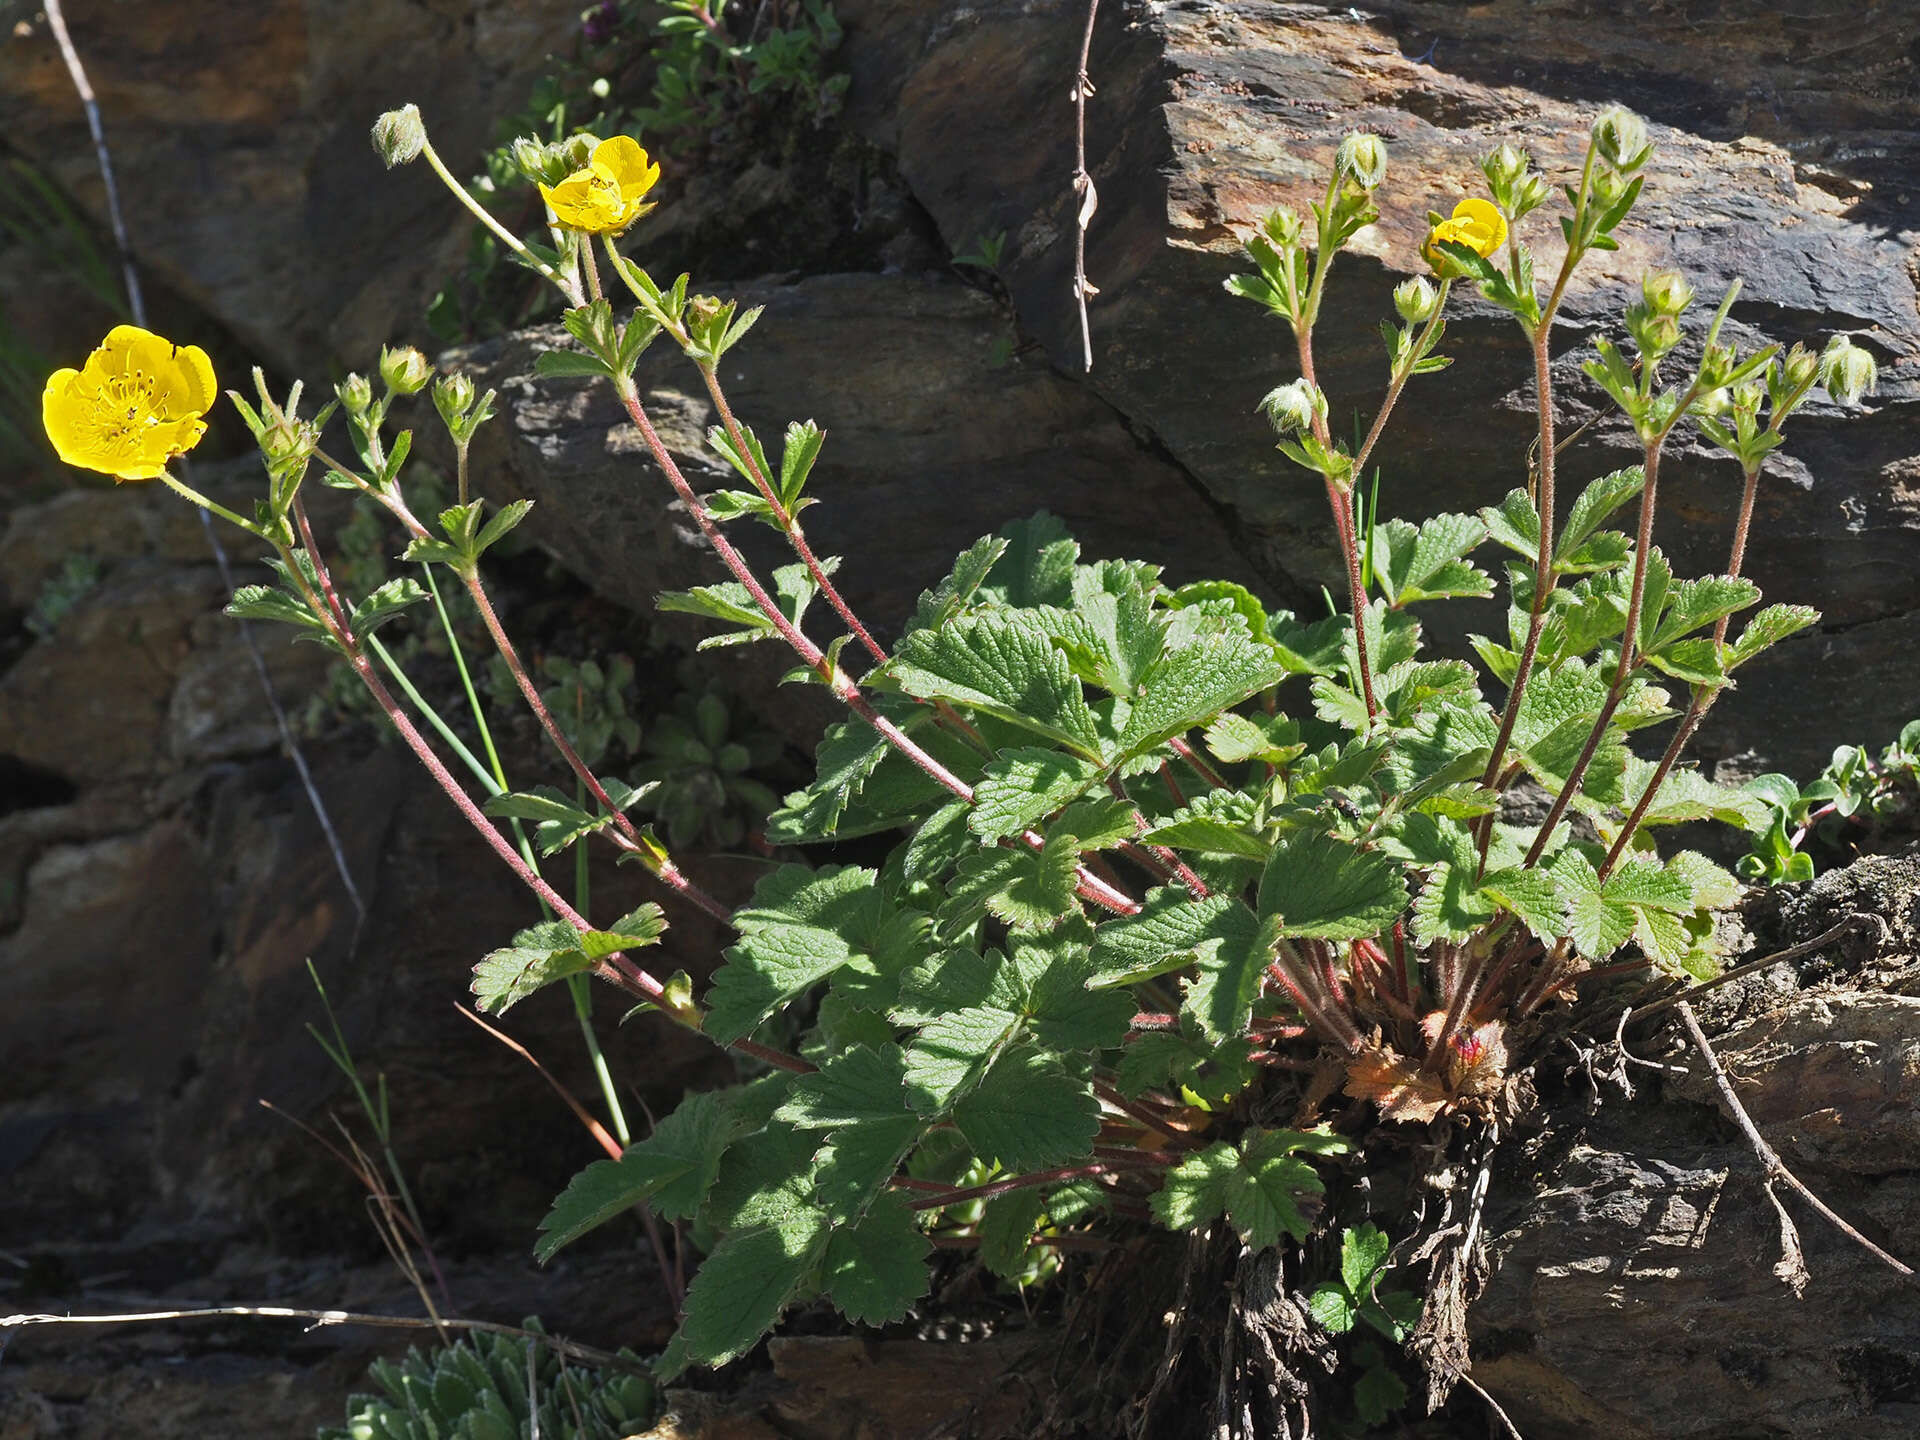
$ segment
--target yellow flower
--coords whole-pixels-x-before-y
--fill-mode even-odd
[[[621,135],[596,143],[587,166],[552,186],[541,184],[539,190],[563,227],[592,234],[620,234],[650,208],[642,199],[660,178],[659,164],[650,164],[646,150],[630,136]]]
[[[203,416],[218,395],[209,356],[197,346],[180,346],[137,326],[120,325],[90,354],[83,369],[62,368],[49,377],[43,396],[43,426],[59,457],[68,464],[116,476],[119,480],[150,480],[162,476],[167,461],[193,448],[206,432]]]
[[[1489,259],[1506,241],[1508,230],[1506,220],[1497,207],[1485,199],[1471,197],[1458,202],[1450,219],[1439,222],[1431,229],[1422,249],[1423,257],[1436,273],[1445,273],[1447,257],[1437,248],[1442,241],[1460,244]]]

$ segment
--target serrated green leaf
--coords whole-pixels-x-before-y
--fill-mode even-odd
[[[981,538],[959,556],[952,571],[939,585],[921,594],[910,630],[935,629],[968,605],[1008,547],[1009,541],[1002,535],[989,535]]]
[[[902,640],[890,671],[908,693],[923,699],[944,699],[971,706],[1057,741],[1094,760],[1101,758],[1098,727],[1064,655],[1039,635],[992,612],[956,616],[934,631],[915,631]]]
[[[397,617],[407,608],[428,599],[427,592],[412,578],[401,578],[384,583],[366,596],[353,610],[348,624],[356,637],[365,637]]]
[[[1405,521],[1391,520],[1375,527],[1373,559],[1375,578],[1389,604],[1395,608],[1439,598],[1484,596],[1492,594],[1492,579],[1462,558],[1487,538],[1488,526],[1480,517],[1461,514],[1441,514],[1416,527]]]
[[[850,801],[889,752],[891,746],[879,732],[863,720],[853,720],[829,726],[816,754],[816,778],[806,789],[787,796],[783,807],[768,817],[767,834],[770,843],[794,845],[832,839]]]
[[[932,1245],[915,1222],[913,1213],[899,1196],[882,1195],[856,1226],[835,1229],[826,1249],[822,1273],[823,1289],[840,1313],[856,1323],[877,1327],[903,1318],[914,1302],[926,1295],[931,1283],[926,1261]]]
[[[981,587],[982,598],[1005,606],[1069,605],[1072,598],[1072,574],[1080,548],[1057,517],[1043,510],[1028,519],[1011,523],[997,533],[1009,543]]]
[[[1189,1230],[1224,1212],[1248,1246],[1261,1250],[1277,1243],[1282,1232],[1304,1241],[1312,1225],[1306,1206],[1317,1209],[1315,1198],[1324,1193],[1324,1185],[1310,1164],[1297,1158],[1297,1150],[1334,1154],[1349,1147],[1330,1135],[1254,1128],[1243,1137],[1239,1151],[1221,1141],[1191,1155],[1169,1171],[1163,1188],[1149,1202],[1160,1222],[1175,1230]]]
[[[1372,1222],[1349,1228],[1343,1233],[1341,1252],[1341,1279],[1347,1290],[1359,1301],[1370,1297],[1378,1278],[1386,1268],[1391,1249],[1390,1239]]]
[[[796,1217],[779,1227],[765,1226],[729,1233],[703,1262],[686,1294],[681,1328],[659,1369],[663,1381],[678,1375],[689,1361],[711,1366],[723,1365],[750,1350],[804,1289],[811,1288],[831,1235],[824,1214],[808,1218]]]
[[[231,618],[285,623],[321,636],[326,635],[326,627],[301,599],[285,591],[265,585],[247,585],[236,589],[223,612]]]
[[[1333,939],[1352,939],[1375,935],[1389,927],[1405,908],[1409,899],[1400,867],[1391,857],[1379,852],[1362,851],[1334,837],[1317,831],[1297,831],[1285,836],[1273,851],[1260,883],[1259,906],[1262,918],[1275,918],[1281,935]]]
[[[629,1148],[620,1159],[596,1162],[574,1178],[542,1222],[534,1256],[543,1264],[564,1246],[633,1205],[646,1202],[666,1220],[691,1220],[715,1180],[725,1149],[738,1128],[731,1096],[725,1092],[694,1092],[644,1140]]]
[[[971,1007],[983,1007],[1017,1013],[1025,1007],[1027,997],[1017,968],[996,953],[984,956],[970,949],[953,946],[920,962],[902,974],[897,1000],[890,1013],[897,1024],[925,1024],[949,1013]]]
[[[1309,1312],[1314,1320],[1331,1334],[1339,1335],[1349,1332],[1358,1321],[1358,1307],[1345,1288],[1337,1284],[1323,1284],[1315,1289],[1309,1297]]]
[[[1601,476],[1588,484],[1574,501],[1555,547],[1553,558],[1556,566],[1573,559],[1612,514],[1644,490],[1644,472],[1641,466],[1631,466]]]
[[[1251,716],[1229,711],[1221,715],[1205,729],[1205,743],[1215,758],[1226,764],[1259,761],[1276,766],[1285,765],[1303,753],[1306,747],[1299,741],[1298,722],[1287,716]]]
[[[1216,895],[1194,902],[1183,889],[1168,887],[1150,891],[1139,915],[1111,920],[1099,926],[1092,951],[1089,987],[1106,988],[1133,984],[1192,964],[1198,955],[1233,939],[1251,936],[1257,928],[1257,919],[1247,907],[1232,896]]]
[[[981,1263],[992,1273],[1006,1280],[1017,1280],[1027,1270],[1027,1256],[1034,1231],[1047,1212],[1044,1192],[1037,1185],[999,1195],[985,1204],[978,1227],[981,1242],[979,1252]]]
[[[1034,1036],[1043,1046],[1061,1053],[1097,1051],[1121,1044],[1135,1009],[1131,995],[1121,990],[1089,990],[1086,983],[1093,971],[1086,924],[1069,924],[1048,935],[1015,937],[1011,964],[1024,984],[1025,997],[1018,1003]]]
[[[551,921],[518,932],[511,945],[491,952],[475,965],[471,987],[479,1010],[497,1015],[546,985],[592,968],[594,962],[579,949],[580,934],[564,921]]]
[[[979,1157],[1012,1172],[1049,1168],[1088,1156],[1099,1129],[1099,1106],[1088,1080],[1069,1073],[1057,1058],[1035,1047],[1017,1046],[999,1055],[972,1090],[953,1103],[953,1120]]]
[[[755,929],[725,951],[726,963],[715,973],[708,997],[708,1034],[720,1045],[744,1037],[781,1006],[847,963],[853,954],[846,941],[834,932],[810,925],[775,925]]]
[[[1729,647],[1728,668],[1732,669],[1744,664],[1774,644],[1819,622],[1821,613],[1809,607],[1793,605],[1773,605],[1758,611],[1748,622],[1740,635]]]
[[[1183,648],[1171,651],[1152,664],[1143,676],[1119,742],[1123,754],[1140,754],[1217,717],[1220,713],[1285,678],[1286,671],[1269,650],[1235,631],[1202,636]]]
[[[825,1061],[815,1073],[798,1077],[774,1118],[800,1129],[828,1129],[915,1118],[907,1106],[904,1056],[898,1046],[889,1044],[877,1050],[861,1044]]]
[[[1030,746],[1004,750],[986,765],[984,774],[974,788],[974,805],[967,824],[982,840],[992,841],[1020,834],[1042,818],[1074,798],[1100,778],[1100,766],[1079,756]]]
[[[932,1019],[905,1050],[905,1080],[910,1104],[920,1115],[932,1117],[946,1111],[962,1093],[972,1088],[1021,1025],[1020,1015],[996,1008],[969,1007]]]

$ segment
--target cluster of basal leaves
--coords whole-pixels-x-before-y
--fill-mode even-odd
[[[1537,521],[1522,490],[1484,513],[1386,525],[1368,624],[1385,714],[1369,730],[1353,683],[1354,649],[1347,618],[1274,612],[1233,582],[1165,586],[1155,565],[1083,560],[1059,522],[1043,514],[978,541],[922,600],[887,669],[880,709],[974,788],[972,803],[953,798],[858,720],[833,726],[819,751],[817,780],[771,819],[768,837],[786,846],[895,833],[900,840],[876,867],[784,865],[762,880],[704,1000],[706,1033],[722,1044],[745,1035],[795,1045],[817,1073],[765,1075],[731,1091],[695,1094],[620,1161],[590,1166],[558,1200],[543,1229],[541,1257],[640,1202],[713,1238],[664,1368],[738,1356],[799,1299],[822,1294],[858,1323],[896,1320],[928,1290],[929,1231],[949,1228],[939,1190],[1065,1172],[991,1197],[962,1224],[991,1270],[1020,1274],[1035,1237],[1098,1223],[1115,1204],[1146,1202],[1162,1223],[1183,1230],[1226,1218],[1253,1247],[1306,1238],[1324,1182],[1307,1157],[1339,1155],[1349,1142],[1329,1131],[1219,1122],[1254,1083],[1266,1036],[1298,1015],[1267,977],[1279,945],[1339,948],[1404,926],[1413,948],[1520,929],[1599,962],[1633,941],[1661,967],[1706,971],[1711,908],[1734,897],[1733,879],[1699,855],[1641,853],[1601,884],[1597,847],[1562,834],[1541,866],[1520,868],[1528,831],[1495,819],[1490,864],[1480,872],[1469,827],[1495,804],[1478,783],[1499,723],[1468,663],[1422,659],[1417,605],[1493,589],[1468,554],[1492,537],[1530,554]],[[1631,472],[1597,480],[1573,507],[1557,549],[1581,579],[1516,727],[1514,761],[1549,788],[1563,781],[1605,697],[1606,670],[1591,657],[1625,613],[1616,574],[1631,548],[1604,520],[1637,489]],[[1199,882],[1151,888],[1138,915],[1115,916],[1081,902],[1075,875],[1131,841],[1171,851]],[[1658,690],[1639,681],[1591,776],[1581,812],[1603,832],[1648,778],[1624,736],[1667,713]],[[1667,588],[1645,630],[1654,657],[1755,594],[1682,583]],[[1155,1161],[1156,1141],[1102,1096],[1169,1099],[1194,1141]],[[1688,774],[1647,815],[1656,825],[1737,810],[1735,799]],[[1101,1166],[1107,1145],[1144,1147]],[[784,577],[802,612],[803,577]]]
[[[1866,748],[1852,745],[1837,746],[1822,773],[1803,787],[1782,773],[1763,774],[1747,782],[1744,790],[1761,802],[1752,831],[1752,850],[1736,866],[1741,876],[1764,883],[1806,881],[1815,875],[1815,857],[1803,848],[1812,837],[1833,853],[1878,848],[1889,833],[1910,836],[1920,804],[1920,720],[1908,723],[1876,759]]]

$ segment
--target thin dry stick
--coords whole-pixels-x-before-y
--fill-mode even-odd
[[[437,1329],[435,1322],[423,1318],[273,1306],[228,1305],[203,1308],[97,1315],[17,1314],[0,1317],[0,1331],[29,1326],[54,1325],[112,1325],[203,1318],[277,1318],[310,1320],[315,1328],[336,1325],[358,1325],[373,1328],[410,1329]],[[499,1323],[447,1317],[439,1325],[448,1328],[534,1340],[584,1364],[650,1375],[651,1363],[587,1346],[550,1334]]]
[[[1689,1002],[1680,999],[1676,1007],[1723,1100],[1761,1162],[1768,1191],[1776,1180],[1786,1183],[1832,1225],[1909,1282],[1916,1277],[1913,1269],[1862,1235],[1793,1174],[1760,1133],[1737,1096],[1725,1070],[1704,1033]],[[1776,1208],[1780,1208],[1784,1241],[1793,1227],[1776,1198]],[[1797,1252],[1797,1234],[1788,1258]]]
[[[1098,196],[1086,164],[1086,96],[1094,92],[1088,70],[1099,0],[1089,0],[1085,27],[1071,99],[1075,107],[1075,167],[1072,179],[1074,192],[1080,198],[1076,220],[1074,290],[1082,341],[1084,370],[1090,374],[1093,362],[1087,300],[1099,291],[1086,280],[1085,251],[1087,230],[1098,204]]]
[[[1524,1440],[1524,1436],[1496,1400],[1468,1374],[1462,1373],[1455,1377],[1459,1382],[1464,1384],[1479,1396],[1499,1420],[1512,1440]]]

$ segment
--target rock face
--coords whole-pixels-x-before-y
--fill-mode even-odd
[[[1920,337],[1912,253],[1920,223],[1908,114],[1920,82],[1897,20],[1837,5],[1763,17],[1729,1],[1624,19],[1612,6],[1382,3],[1359,8],[1186,2],[1106,9],[1093,51],[1088,163],[1101,200],[1087,242],[1096,360],[1090,384],[1224,507],[1240,548],[1273,584],[1327,584],[1337,576],[1323,499],[1248,414],[1263,391],[1296,373],[1285,326],[1220,289],[1252,224],[1277,203],[1305,213],[1344,131],[1371,128],[1390,142],[1381,218],[1334,271],[1315,351],[1336,416],[1370,418],[1386,381],[1375,325],[1390,313],[1389,287],[1416,271],[1426,214],[1481,186],[1474,162],[1501,140],[1529,149],[1551,177],[1570,177],[1598,104],[1621,99],[1647,114],[1657,147],[1642,205],[1619,252],[1590,258],[1556,327],[1556,385],[1567,426],[1594,418],[1600,395],[1576,370],[1590,336],[1617,327],[1629,288],[1646,269],[1682,267],[1710,305],[1736,275],[1747,282],[1729,331],[1744,347],[1849,332],[1881,356],[1881,393],[1854,417],[1823,404],[1804,412],[1769,471],[1748,567],[1770,597],[1819,604],[1827,624],[1783,650],[1716,711],[1702,747],[1711,756],[1749,749],[1790,768],[1820,760],[1841,736],[1891,737],[1913,708],[1920,585],[1911,562],[1920,528],[1914,497]],[[1072,111],[1064,101],[1085,12],[1017,3],[931,7],[898,0],[849,0],[856,116],[897,153],[902,174],[951,242],[1000,228],[1009,236],[1004,272],[1020,318],[1061,368],[1078,368],[1078,324],[1072,301]],[[1475,298],[1462,306],[1444,347],[1463,361],[1413,387],[1381,449],[1383,503],[1407,514],[1479,507],[1523,481],[1533,387],[1519,331]],[[1658,540],[1686,572],[1723,568],[1738,471],[1690,447],[1670,457]],[[1570,483],[1637,461],[1630,433],[1605,420],[1562,459]],[[1549,268],[1561,250],[1545,211],[1528,236]],[[1821,39],[1833,24],[1849,37],[1845,60]]]
[[[1910,1284],[1829,1226],[1782,1186],[1779,1191],[1798,1228],[1811,1281],[1799,1297],[1769,1269],[1781,1255],[1780,1227],[1754,1154],[1723,1116],[1703,1063],[1671,1026],[1633,1041],[1639,1054],[1681,1067],[1677,1078],[1632,1069],[1641,1096],[1627,1105],[1609,1084],[1597,1114],[1585,1116],[1580,1079],[1569,1084],[1543,1129],[1511,1152],[1488,1215],[1494,1274],[1473,1313],[1476,1378],[1498,1396],[1527,1436],[1555,1440],[1602,1434],[1649,1440],[1766,1435],[1904,1438],[1920,1419],[1920,1305]],[[1850,914],[1878,915],[1888,926],[1884,944],[1863,931],[1794,968],[1778,965],[1701,1002],[1704,1023],[1747,1111],[1794,1172],[1873,1240],[1910,1260],[1920,1197],[1910,1169],[1920,1104],[1920,997],[1915,999],[1920,852],[1865,860],[1787,895],[1776,916],[1756,925],[1758,954],[1816,936]]]
[[[187,3],[138,7],[75,5],[68,10],[70,28],[101,104],[124,209],[141,266],[177,300],[231,333],[258,363],[314,378],[333,365],[363,366],[378,344],[419,329],[422,293],[450,264],[446,245],[467,227],[451,197],[417,167],[383,175],[365,136],[379,113],[416,101],[457,173],[490,137],[493,117],[519,110],[547,52],[564,46],[581,10],[573,0],[482,0],[476,4],[338,4],[323,0],[269,0],[236,8]],[[104,228],[104,196],[80,104],[44,18],[21,18],[0,41],[0,123],[11,149],[38,167]]]

